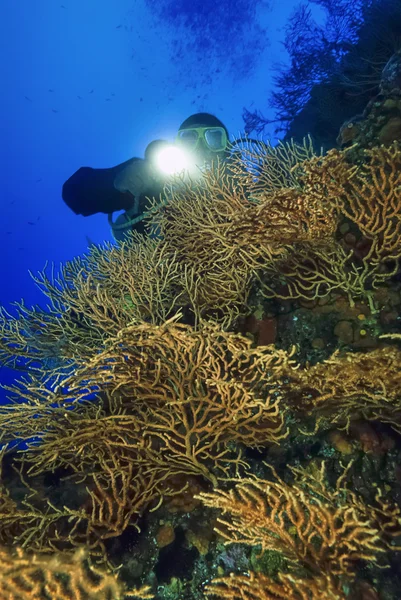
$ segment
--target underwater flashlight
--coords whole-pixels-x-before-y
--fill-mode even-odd
[[[167,175],[171,175],[178,174],[189,168],[190,162],[188,155],[181,149],[171,145],[161,149],[157,154],[155,158],[155,162],[158,169],[163,173]]]

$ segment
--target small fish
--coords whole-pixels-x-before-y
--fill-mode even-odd
[[[120,25],[116,26],[116,29],[120,29],[122,27],[121,23]]]
[[[11,231],[7,231],[6,233],[7,235],[11,235],[13,233]]]
[[[32,102],[31,98],[27,97],[29,96],[24,96],[24,97],[27,101]]]
[[[51,109],[53,113],[58,113],[59,111],[55,109]]]
[[[106,98],[105,101],[111,101],[111,99],[110,98]]]
[[[115,94],[116,93],[111,93],[111,97],[112,95],[114,98]]]
[[[81,100],[82,98],[82,97],[78,95],[77,98]]]
[[[38,178],[40,179],[36,179],[35,182],[37,183],[42,181],[42,178]]]
[[[48,92],[52,93],[55,91],[52,89],[48,89]]]
[[[93,89],[88,93],[91,94],[94,92],[94,89]]]
[[[63,5],[62,5],[59,7],[65,9],[67,8]]]
[[[35,223],[31,221],[27,221],[27,224],[32,225],[36,224]]]

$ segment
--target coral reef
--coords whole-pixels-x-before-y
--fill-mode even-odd
[[[372,507],[368,506],[344,486],[344,473],[339,477],[332,491],[326,484],[325,468],[323,462],[321,467],[313,472],[302,469],[291,469],[296,479],[292,485],[288,485],[276,475],[276,482],[257,478],[239,481],[230,491],[217,490],[211,493],[203,493],[199,496],[206,506],[219,509],[224,515],[217,519],[216,532],[225,539],[227,544],[240,543],[259,547],[262,553],[274,551],[284,556],[288,572],[284,571],[277,582],[265,576],[250,574],[249,578],[234,576],[214,580],[207,588],[207,593],[221,598],[235,598],[238,590],[245,589],[244,597],[269,598],[316,598],[319,589],[322,598],[346,598],[341,589],[346,580],[354,577],[358,560],[376,561],[386,547],[386,530],[398,525],[399,511],[395,514],[385,506]]]
[[[149,600],[153,597],[149,592],[149,587],[145,586],[135,591],[127,591],[112,574],[108,574],[85,563],[86,557],[83,549],[78,550],[72,555],[57,553],[50,558],[27,553],[18,547],[12,551],[5,548],[0,548],[0,594],[2,598],[28,599],[38,600],[49,597],[55,600],[65,600],[70,597],[79,600],[105,600],[111,597],[116,600],[129,596],[137,599]]]
[[[275,86],[266,102],[274,111],[274,117],[269,119],[263,115],[263,109],[243,110],[244,127],[247,133],[263,134],[270,124],[275,124],[276,131],[284,131],[288,140],[293,138],[299,142],[307,134],[311,135],[317,148],[323,146],[325,150],[335,146],[338,131],[341,127],[338,143],[346,143],[353,139],[367,140],[373,145],[400,140],[399,105],[399,55],[401,47],[400,0],[374,0],[364,1],[338,0],[334,2],[323,0],[316,0],[312,3],[319,6],[320,18],[316,18],[316,12],[306,3],[300,3],[295,8],[286,26],[284,43],[289,59],[285,64],[279,63],[276,68]]]
[[[91,247],[88,255],[65,264],[57,275],[41,273],[34,279],[48,298],[47,310],[18,303],[14,315],[1,311],[0,361],[26,373],[8,388],[9,403],[0,407],[1,458],[0,481],[0,594],[12,600],[52,598],[177,598],[280,599],[396,599],[400,588],[401,496],[401,397],[399,389],[400,350],[401,152],[398,143],[315,153],[309,139],[302,144],[243,143],[228,163],[214,165],[197,183],[173,180],[162,202],[152,201],[148,225],[160,234],[155,240],[137,234],[119,246]]]

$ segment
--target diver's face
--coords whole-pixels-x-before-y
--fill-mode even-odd
[[[192,127],[184,130],[180,130],[177,137],[177,143],[191,155],[191,161],[199,171],[209,167],[212,163],[224,157],[225,151],[227,144],[227,136],[223,127],[206,127],[199,125],[195,125]]]
[[[193,152],[195,163],[199,168],[210,165],[213,161],[217,160],[217,153],[210,150],[207,146],[203,140],[200,140],[196,148]]]

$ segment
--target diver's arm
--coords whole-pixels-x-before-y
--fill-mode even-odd
[[[144,160],[140,159],[135,159],[120,171],[116,176],[114,180],[114,188],[123,193],[128,192],[137,198],[144,193],[146,176],[146,165]]]
[[[103,169],[96,169],[89,167],[82,167],[75,172],[63,185],[62,192],[62,198],[67,205],[75,214],[79,214],[86,217],[98,213],[104,213],[108,214],[116,211],[129,209],[132,205],[134,201],[128,190],[120,190],[115,187],[114,183],[120,172],[125,170],[127,166],[131,165],[133,159],[115,167]]]

